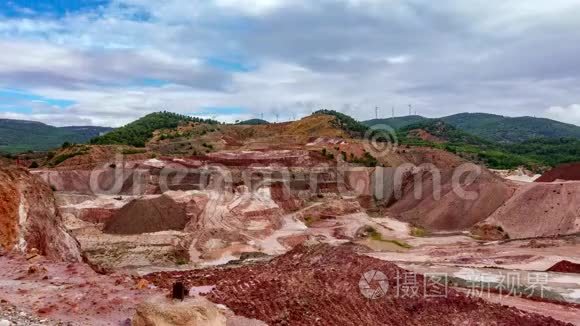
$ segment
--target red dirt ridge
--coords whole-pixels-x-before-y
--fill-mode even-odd
[[[580,274],[580,264],[575,263],[568,261],[564,260],[557,263],[548,269],[547,271],[551,272],[572,273],[576,273]]]
[[[546,172],[539,178],[534,181],[536,182],[553,182],[557,180],[580,180],[580,163],[572,163],[560,165]]]
[[[219,268],[178,272],[166,272],[150,274],[144,277],[158,286],[169,289],[174,281],[181,280],[188,286],[216,286],[206,297],[213,302],[226,305],[238,315],[261,320],[271,325],[473,325],[483,322],[490,325],[566,325],[551,318],[524,312],[517,309],[487,302],[477,298],[471,298],[450,288],[446,297],[425,297],[423,293],[441,293],[444,289],[428,282],[425,287],[423,275],[414,274],[417,294],[397,295],[397,278],[406,275],[404,270],[392,263],[357,254],[362,248],[349,245],[335,247],[327,244],[310,246],[301,245],[267,263],[236,268]],[[364,273],[375,270],[384,273],[389,286],[385,296],[372,300],[362,295],[359,284]]]

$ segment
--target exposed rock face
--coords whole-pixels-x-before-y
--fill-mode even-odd
[[[52,191],[49,186],[37,177],[20,168],[1,168],[0,173],[0,245],[6,249],[16,249],[22,251],[34,248],[38,249],[40,253],[54,260],[80,261],[81,257],[77,241],[66,231],[63,225],[61,216],[59,214]]]

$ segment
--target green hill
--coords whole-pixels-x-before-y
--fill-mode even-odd
[[[64,142],[77,143],[84,143],[94,137],[111,130],[113,128],[88,126],[76,127],[56,127],[33,121],[5,119],[0,119],[0,152],[9,153],[19,153],[29,151],[46,151],[61,146]]]
[[[515,143],[538,138],[580,138],[580,127],[575,125],[560,122],[544,118],[524,117],[506,117],[497,115],[482,113],[462,113],[444,117],[439,119],[460,129],[471,134],[487,140],[503,143]],[[408,116],[383,119],[375,119],[362,122],[368,126],[379,124],[384,124],[389,125],[395,129],[399,129],[411,124],[431,119],[419,116]]]
[[[246,120],[236,123],[239,125],[262,125],[269,124],[271,123],[267,121],[262,119],[248,119],[250,120]]]
[[[399,129],[399,134],[408,139],[411,137],[412,131],[420,129],[425,131],[439,139],[447,143],[454,144],[465,144],[481,146],[493,146],[492,142],[479,138],[441,120],[425,120],[420,122],[408,125]]]
[[[394,129],[400,129],[409,125],[418,123],[429,119],[421,116],[415,115],[409,115],[411,116],[396,117],[384,119],[374,119],[361,122],[370,127],[376,125],[387,125]]]
[[[514,153],[509,149],[496,142],[489,141],[470,134],[447,123],[442,120],[426,119],[424,121],[406,126],[398,130],[398,139],[401,144],[416,146],[426,146],[439,148],[456,154],[469,160],[484,164],[490,168],[503,169],[508,169],[523,166],[533,169],[546,164],[541,157],[533,158],[526,155]],[[429,136],[417,133],[418,129],[427,132]],[[431,136],[437,140],[433,141]]]
[[[537,138],[515,143],[502,143],[486,140],[468,133],[442,120],[427,119],[421,122],[409,125],[398,130],[397,134],[400,143],[415,146],[426,146],[435,147],[449,151],[470,160],[482,163],[491,168],[504,169],[510,169],[519,166],[525,166],[533,170],[537,170],[542,167],[553,166],[564,163],[580,161],[580,139],[574,138]],[[427,132],[432,138],[415,131],[420,130]]]
[[[527,117],[507,117],[496,115],[480,113],[462,113],[443,118],[443,120],[457,127],[473,134],[489,140],[505,143],[515,143],[537,138],[556,138],[569,137],[580,138],[580,127],[574,125],[543,118]]]
[[[349,116],[345,114],[332,110],[323,110],[325,109],[314,112],[314,114],[322,114],[334,116],[337,120],[340,128],[341,128],[349,133],[354,136],[363,136],[365,132],[369,129],[369,127]]]
[[[172,129],[178,127],[181,123],[195,122],[213,124],[219,124],[214,120],[198,118],[164,111],[149,114],[141,118],[122,127],[116,129],[102,136],[91,139],[90,144],[115,144],[128,145],[138,147],[144,147],[148,140],[152,138],[154,131],[161,129]]]

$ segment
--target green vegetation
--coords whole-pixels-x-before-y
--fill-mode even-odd
[[[146,151],[145,149],[131,148],[124,148],[121,152],[121,154],[125,155],[140,154],[146,153]]]
[[[219,124],[214,120],[197,118],[164,111],[149,114],[139,119],[120,128],[114,130],[104,135],[92,139],[90,144],[122,144],[137,147],[144,147],[147,141],[152,138],[154,131],[161,129],[172,129],[177,127],[183,123],[194,122],[212,124]]]
[[[97,127],[67,127],[59,128],[47,125],[39,122],[19,120],[4,119],[0,119],[0,152],[5,153],[22,153],[30,151],[45,151],[60,147],[64,142],[75,143],[84,143],[101,133],[111,130],[111,128]]]
[[[444,121],[470,133],[491,141],[502,143],[516,143],[538,138],[580,138],[580,127],[544,118],[524,117],[505,117],[497,115],[478,113],[463,113],[445,117]]]
[[[383,119],[374,119],[361,122],[366,126],[371,127],[377,125],[387,125],[394,129],[400,129],[409,125],[414,124],[428,120],[428,118],[416,115],[412,115],[408,116],[398,117]]]
[[[86,154],[90,151],[90,146],[86,145],[70,145],[63,154],[55,155],[51,155],[48,162],[48,165],[54,167],[71,158],[77,156]]]
[[[522,156],[549,166],[554,166],[559,164],[580,161],[580,139],[570,138],[548,139],[542,138],[540,139],[532,139],[516,144],[510,144],[505,146],[506,150],[514,154]]]
[[[434,136],[451,144],[464,144],[482,146],[491,146],[492,143],[463,131],[441,120],[429,120],[412,124],[411,124],[399,129],[400,132],[408,135],[411,131],[420,129],[425,131]]]
[[[88,152],[80,151],[76,151],[78,152],[73,152],[59,155],[55,157],[54,158],[50,163],[51,166],[56,166],[70,158],[81,155],[85,154]]]
[[[366,167],[375,167],[379,165],[379,163],[375,157],[374,157],[369,153],[365,151],[363,155],[363,157],[357,157],[351,156],[351,159],[347,162],[358,164],[360,164]]]
[[[355,136],[363,136],[364,134],[369,128],[358,121],[349,116],[339,112],[332,110],[319,110],[313,114],[321,114],[330,115],[336,117],[339,124],[338,128],[341,128],[346,131]]]
[[[406,126],[397,132],[400,144],[416,146],[427,146],[443,149],[463,157],[469,160],[481,163],[491,168],[502,169],[512,169],[522,165],[534,171],[547,166],[553,166],[563,163],[580,161],[580,140],[571,138],[550,139],[546,138],[525,140],[525,142],[504,144],[490,141],[471,135],[440,120],[426,120],[426,121]],[[445,142],[433,142],[417,138],[412,134],[415,129],[422,129]]]
[[[562,138],[580,138],[580,127],[575,125],[560,122],[544,118],[526,117],[506,117],[497,115],[482,113],[461,113],[438,119],[470,134],[489,141],[507,144],[510,143],[516,143],[539,138],[549,138],[553,139]],[[419,116],[406,116],[384,119],[376,119],[364,121],[363,125],[370,126],[383,124],[388,125],[395,129],[400,129],[412,124],[434,120]]]
[[[262,119],[248,119],[250,120],[246,120],[239,122],[238,122],[235,124],[242,125],[262,125],[269,124],[271,123],[267,121]]]

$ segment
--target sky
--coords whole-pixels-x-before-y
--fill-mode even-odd
[[[337,110],[362,120],[374,118],[377,106],[381,117],[407,115],[409,105],[422,116],[437,117],[463,112],[484,112],[510,116],[537,116],[580,125],[580,0],[512,0],[508,1],[452,0],[154,0],[3,0],[0,5],[0,117],[41,121],[53,125],[87,125],[120,126],[151,112],[165,110],[226,121],[262,117],[271,121],[299,118],[321,108]]]

